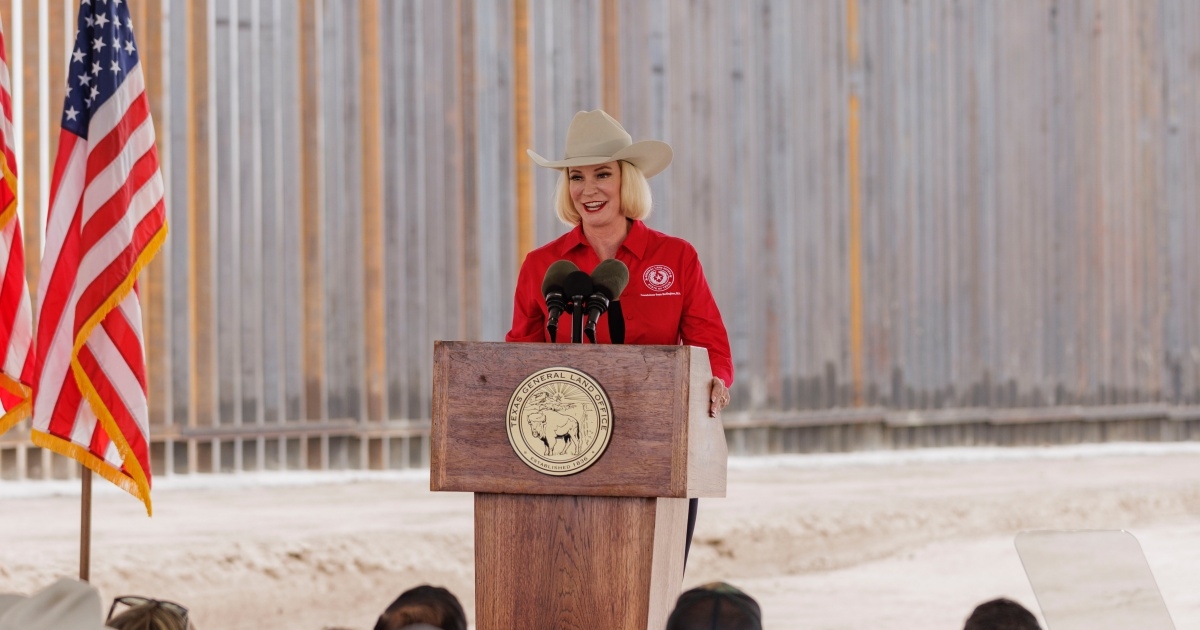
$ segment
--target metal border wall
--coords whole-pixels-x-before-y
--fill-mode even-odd
[[[1100,431],[1119,410],[1154,408],[1165,418],[1186,417],[1200,401],[1200,250],[1189,243],[1200,230],[1200,66],[1200,4],[1189,0],[910,0],[580,0],[131,0],[168,189],[170,240],[142,278],[155,473],[422,465],[434,339],[499,340],[507,328],[513,283],[524,251],[563,232],[549,207],[556,174],[527,166],[522,151],[556,152],[572,114],[603,105],[617,112],[633,136],[667,139],[677,150],[673,166],[652,181],[656,205],[649,224],[695,244],[731,331],[737,374],[729,416],[731,443],[766,441],[765,451],[805,443],[877,449],[912,443],[1006,443],[1017,439],[993,420],[942,422],[936,418],[1085,413],[1073,422],[1045,422],[1045,439],[1194,439],[1190,421],[1135,419],[1145,430]],[[27,252],[40,252],[41,192],[55,146],[34,121],[58,120],[75,0],[0,0],[10,41],[21,142],[21,207]],[[67,464],[30,453],[22,426],[0,439],[0,479],[70,476]],[[837,420],[879,412],[889,418],[926,417],[918,426]],[[870,425],[878,437],[838,438]]]

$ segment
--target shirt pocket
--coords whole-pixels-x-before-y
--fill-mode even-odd
[[[622,309],[625,319],[626,343],[645,345],[674,345],[678,343],[683,300],[681,295],[653,295],[647,296],[634,295],[629,298],[622,298]]]

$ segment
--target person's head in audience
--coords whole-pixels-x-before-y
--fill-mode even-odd
[[[373,630],[429,630],[429,628],[444,630],[466,630],[467,626],[465,613],[458,599],[445,588],[427,585],[421,585],[403,592],[380,616]]]
[[[666,630],[762,630],[761,609],[754,599],[732,585],[722,582],[715,582],[685,591],[677,600],[675,607],[668,620]]]
[[[99,592],[88,583],[69,578],[62,578],[33,595],[0,595],[0,630],[103,630],[103,612]]]
[[[965,622],[964,630],[1041,630],[1040,626],[1032,613],[1017,602],[1008,599],[1000,598],[979,604]]]
[[[108,627],[120,630],[188,630],[195,627],[189,623],[187,608],[174,602],[139,596],[123,596],[115,598],[109,612]]]

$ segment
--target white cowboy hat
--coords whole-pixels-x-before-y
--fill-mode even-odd
[[[68,578],[62,578],[51,585],[28,597],[8,598],[1,600],[5,609],[0,609],[0,630],[104,630],[102,603],[98,591],[88,583]]]
[[[637,166],[648,179],[662,171],[671,163],[673,152],[667,143],[654,140],[643,140],[635,143],[619,122],[600,109],[587,112],[577,112],[567,130],[565,157],[558,161],[549,161],[531,150],[527,150],[527,154],[539,166],[556,169],[601,164],[617,160],[627,161]]]

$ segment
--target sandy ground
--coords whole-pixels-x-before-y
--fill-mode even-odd
[[[703,500],[685,587],[720,578],[736,584],[758,599],[771,629],[958,628],[975,604],[1000,595],[1013,598],[1036,610],[1038,605],[1013,544],[1014,534],[1029,529],[1127,529],[1138,537],[1178,629],[1200,628],[1200,446],[1186,445],[1111,445],[1084,448],[939,450],[731,460],[727,499]],[[413,472],[374,474],[294,474],[159,479],[154,490],[155,516],[147,519],[139,503],[101,481],[97,486],[91,576],[105,597],[141,593],[188,604],[199,630],[370,629],[378,613],[402,590],[423,582],[448,586],[473,615],[472,496],[429,492],[427,475]],[[78,569],[79,491],[74,484],[0,482],[0,592],[29,592]]]

